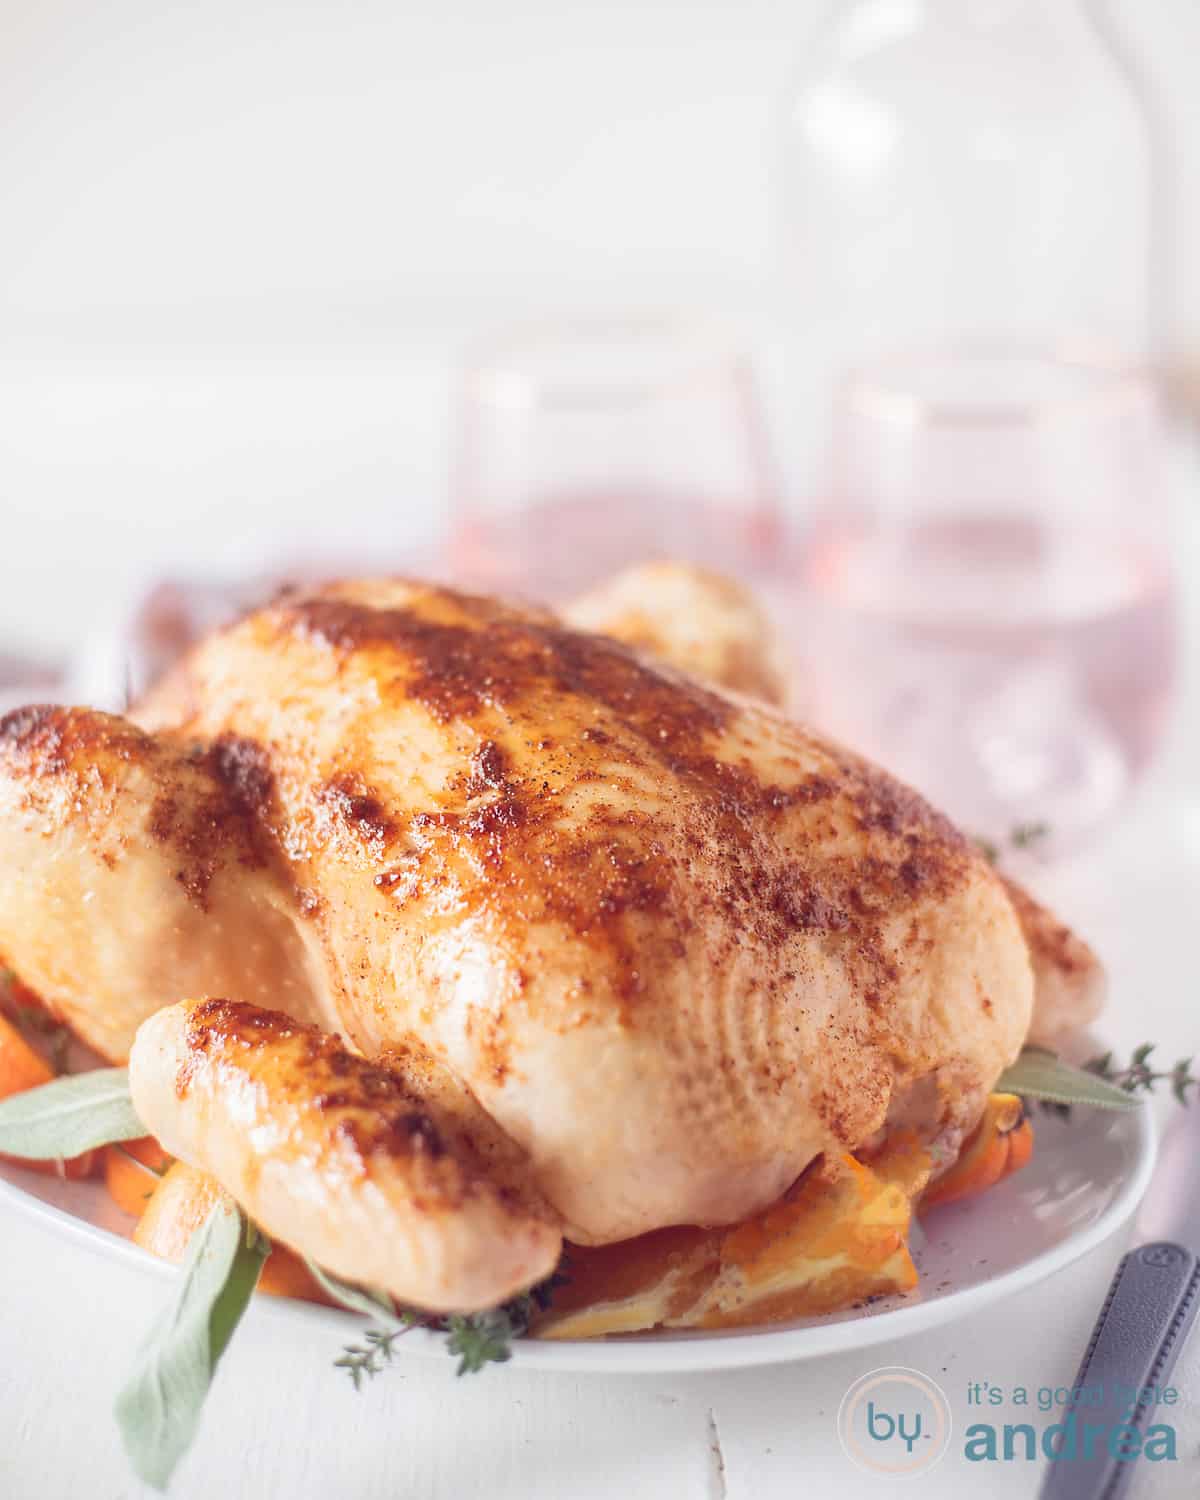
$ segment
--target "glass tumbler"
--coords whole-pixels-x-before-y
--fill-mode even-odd
[[[1071,844],[1108,817],[1149,761],[1162,731],[1173,676],[1174,625],[1159,410],[1154,386],[1134,367],[1101,361],[1084,352],[985,344],[946,347],[882,360],[849,377],[837,395],[829,485],[802,553],[801,581],[814,610],[820,647],[811,651],[821,723],[888,765],[977,833],[1001,840],[1016,826],[1046,825],[1056,845]]]
[[[624,319],[581,319],[518,331],[472,353],[461,375],[453,453],[451,571],[474,586],[559,602],[634,561],[667,556],[707,563],[736,573],[752,573],[770,552],[777,522],[773,469],[749,359],[728,337],[701,321],[666,316]]]

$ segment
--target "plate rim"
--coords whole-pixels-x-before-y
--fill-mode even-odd
[[[793,1363],[835,1355],[905,1338],[968,1315],[1059,1272],[1111,1237],[1133,1214],[1146,1191],[1157,1160],[1158,1134],[1153,1108],[1145,1101],[1125,1115],[1134,1130],[1135,1162],[1127,1180],[1094,1222],[1007,1271],[929,1301],[891,1307],[863,1318],[755,1330],[658,1333],[606,1340],[514,1340],[511,1364],[514,1368],[589,1374],[656,1374],[713,1371]],[[47,1232],[55,1228],[67,1238],[118,1261],[168,1280],[176,1266],[151,1255],[128,1238],[43,1199],[0,1172],[0,1210],[9,1204]],[[315,1328],[346,1331],[354,1314],[293,1299],[263,1296],[254,1298],[250,1318],[306,1320]],[[445,1357],[445,1334],[414,1327],[397,1348],[407,1357]]]

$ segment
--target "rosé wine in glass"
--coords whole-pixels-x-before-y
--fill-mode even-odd
[[[745,574],[769,556],[778,527],[773,470],[749,361],[726,338],[701,323],[666,317],[617,320],[591,319],[526,330],[481,350],[464,369],[458,412],[450,560],[455,576],[476,586],[560,601],[634,561],[674,556]]]
[[[856,378],[842,395],[836,431],[830,503],[821,508],[803,549],[798,578],[812,645],[814,712],[823,725],[880,760],[980,834],[1002,839],[1016,824],[1046,823],[1059,847],[1073,843],[1108,817],[1146,767],[1161,737],[1173,681],[1174,617],[1159,463],[1162,442],[1153,390],[1134,371],[1024,351],[971,349],[890,362]]]

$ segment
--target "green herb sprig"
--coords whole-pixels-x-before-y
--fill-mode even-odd
[[[1116,1065],[1111,1051],[1078,1067],[1068,1064],[1049,1049],[1027,1045],[1015,1063],[1000,1076],[996,1089],[1039,1101],[1046,1110],[1066,1118],[1075,1105],[1114,1110],[1138,1109],[1141,1103],[1140,1095],[1154,1093],[1159,1083],[1169,1083],[1173,1097],[1182,1105],[1190,1103],[1187,1090],[1200,1085],[1200,1080],[1192,1073],[1192,1058],[1182,1059],[1168,1070],[1156,1070],[1151,1061],[1156,1044],[1144,1043],[1135,1050],[1128,1065]]]
[[[1135,1049],[1128,1064],[1123,1066],[1114,1064],[1114,1054],[1110,1051],[1085,1063],[1083,1069],[1113,1084],[1130,1094],[1153,1093],[1160,1083],[1168,1083],[1173,1097],[1185,1108],[1190,1102],[1187,1089],[1200,1086],[1200,1079],[1192,1073],[1193,1057],[1182,1058],[1167,1070],[1158,1070],[1152,1065],[1151,1058],[1156,1049],[1156,1044],[1144,1043]]]
[[[480,1372],[488,1363],[504,1363],[511,1358],[513,1340],[522,1336],[529,1328],[525,1298],[495,1309],[472,1315],[454,1315],[446,1320],[447,1338],[447,1352],[459,1360],[456,1372],[458,1376]]]
[[[244,1313],[271,1248],[269,1241],[229,1197],[223,1193],[192,1240],[173,1300],[140,1349],[136,1369],[116,1400],[115,1415],[132,1468],[148,1483],[162,1489],[193,1438],[218,1363]],[[61,1078],[0,1101],[0,1152],[30,1159],[72,1158],[97,1147],[120,1144],[148,1134],[132,1103],[127,1068],[112,1068]]]
[[[1032,820],[1015,824],[1008,832],[1003,844],[984,836],[976,836],[974,842],[989,865],[998,866],[1007,847],[1023,851],[1036,848],[1049,837],[1051,830],[1049,823],[1041,820]]]
[[[191,1444],[199,1424],[201,1412],[219,1362],[245,1312],[271,1247],[269,1241],[228,1196],[223,1193],[192,1240],[172,1302],[154,1325],[139,1351],[135,1370],[117,1397],[114,1412],[128,1457],[139,1477],[156,1488],[165,1488],[175,1468]]]
[[[117,1399],[114,1412],[131,1465],[146,1483],[163,1489],[194,1438],[217,1365],[247,1307],[271,1248],[270,1240],[227,1194],[222,1193],[202,1226],[193,1234],[173,1300],[142,1345],[135,1369]],[[335,1303],[373,1321],[360,1342],[346,1346],[335,1366],[346,1370],[357,1390],[392,1362],[398,1337],[418,1325],[446,1334],[445,1347],[458,1361],[459,1376],[510,1359],[512,1341],[525,1333],[536,1310],[548,1305],[558,1274],[500,1307],[475,1314],[440,1317],[397,1306],[387,1293],[346,1283],[309,1260],[309,1271]],[[109,1068],[59,1079],[0,1101],[0,1153],[35,1159],[69,1158],[102,1146],[121,1144],[148,1134],[132,1103],[127,1068]]]
[[[511,1358],[513,1341],[526,1333],[536,1311],[549,1307],[554,1288],[565,1280],[560,1269],[536,1286],[496,1308],[473,1314],[440,1316],[398,1306],[384,1293],[344,1283],[307,1259],[307,1268],[324,1290],[345,1309],[377,1320],[378,1325],[365,1330],[362,1343],[346,1345],[333,1366],[346,1371],[356,1390],[361,1388],[364,1379],[375,1378],[394,1358],[396,1340],[416,1326],[447,1334],[445,1349],[458,1360],[457,1375],[480,1372],[488,1363],[503,1363]]]
[[[132,1105],[127,1068],[107,1068],[60,1078],[0,1100],[0,1153],[33,1160],[70,1159],[98,1147],[144,1137],[148,1133]]]
[[[364,1378],[373,1379],[394,1359],[394,1343],[413,1326],[417,1326],[415,1319],[409,1326],[390,1329],[370,1328],[364,1333],[364,1343],[344,1346],[342,1357],[334,1361],[334,1367],[346,1370],[356,1390],[360,1390]]]
[[[57,1076],[69,1071],[69,1050],[72,1039],[70,1029],[40,1006],[21,999],[17,991],[18,978],[13,970],[0,965],[0,1010],[36,1048],[44,1052],[51,1067]]]
[[[551,1305],[555,1289],[569,1280],[564,1270],[565,1261],[560,1261],[559,1267],[546,1279],[497,1308],[472,1315],[449,1317],[443,1325],[448,1333],[447,1352],[459,1356],[458,1376],[479,1371],[489,1362],[502,1363],[511,1358],[511,1343],[527,1332],[537,1312],[545,1310]]]
[[[1137,1109],[1141,1103],[1124,1090],[1093,1073],[1066,1063],[1051,1050],[1035,1046],[1026,1046],[1015,1063],[1002,1073],[995,1086],[996,1090],[1062,1106],[1082,1105],[1116,1111]]]

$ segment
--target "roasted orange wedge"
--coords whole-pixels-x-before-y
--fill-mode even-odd
[[[568,1283],[556,1292],[552,1306],[536,1323],[534,1333],[543,1338],[572,1339],[643,1330],[657,1326],[718,1328],[819,1314],[873,1297],[910,1289],[917,1277],[907,1246],[911,1199],[929,1179],[929,1157],[912,1137],[898,1137],[867,1165],[848,1155],[820,1161],[773,1207],[729,1230],[677,1227],[598,1249],[569,1247],[566,1270]]]
[[[1032,1126],[1020,1098],[1010,1094],[992,1094],[989,1099],[982,1118],[965,1143],[956,1162],[923,1192],[919,1207],[922,1213],[933,1207],[962,1200],[985,1190],[1026,1165],[1032,1156],[1034,1137]]]
[[[106,1147],[104,1151],[104,1171],[106,1186],[111,1197],[124,1212],[135,1218],[140,1217],[157,1186],[157,1180],[166,1172],[173,1160],[154,1137],[147,1137]]]

